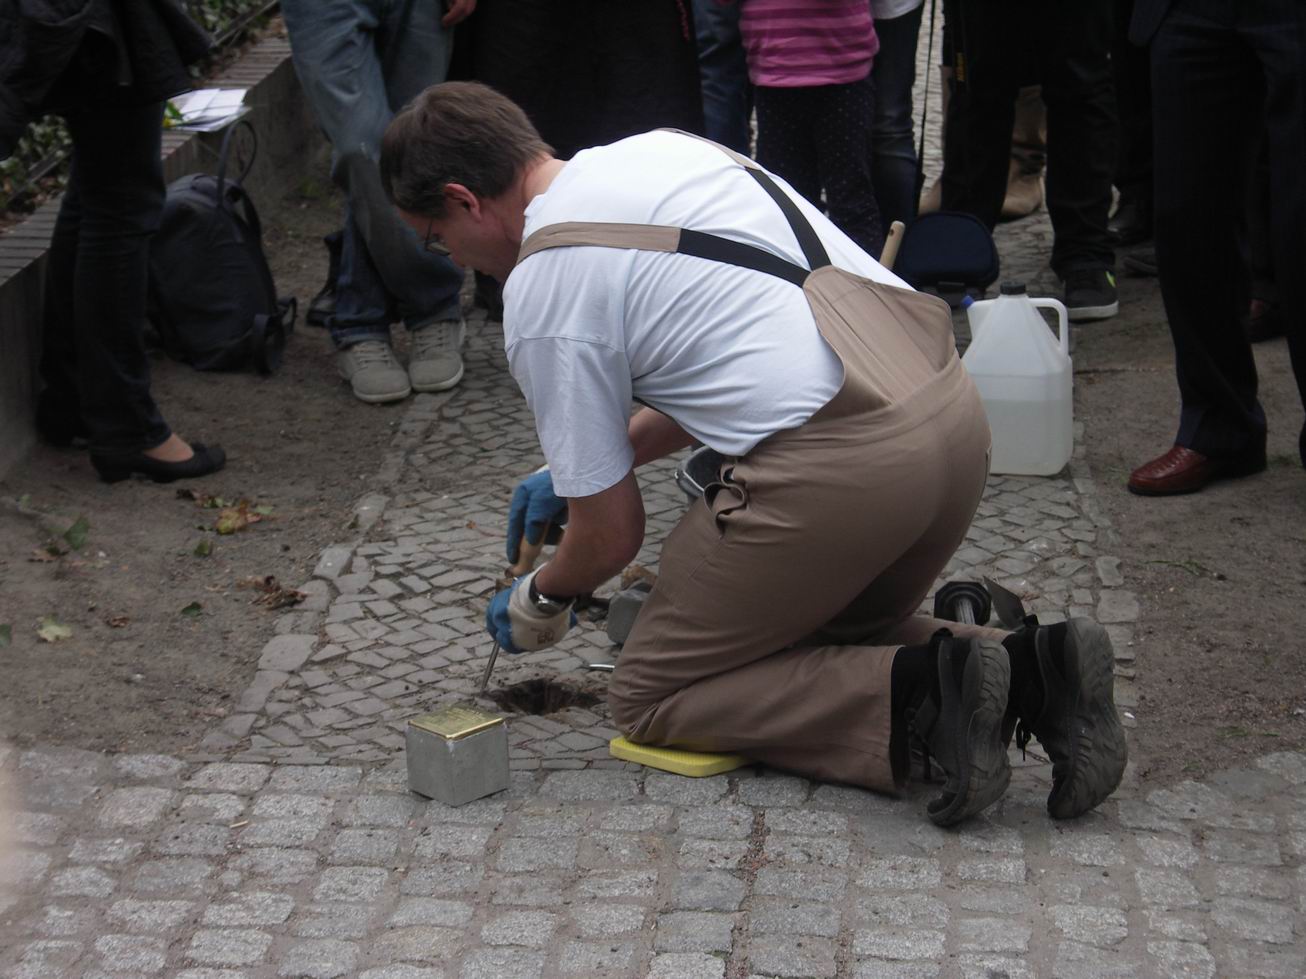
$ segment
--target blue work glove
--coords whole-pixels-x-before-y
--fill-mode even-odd
[[[553,616],[543,615],[529,599],[530,583],[538,570],[515,580],[511,586],[496,593],[487,608],[486,619],[487,630],[506,652],[513,654],[541,649],[557,643],[578,620],[571,607]]]
[[[510,565],[518,561],[520,544],[523,537],[532,545],[539,544],[550,525],[561,526],[567,522],[567,502],[554,493],[552,475],[547,469],[525,478],[515,490],[510,505],[508,524],[506,552]]]

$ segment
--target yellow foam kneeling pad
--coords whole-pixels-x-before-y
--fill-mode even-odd
[[[750,763],[741,755],[697,752],[674,748],[656,747],[630,743],[623,735],[610,740],[610,754],[617,758],[688,777],[704,777],[736,769]]]

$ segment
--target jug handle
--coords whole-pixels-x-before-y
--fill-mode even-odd
[[[1069,356],[1068,314],[1065,306],[1060,301],[1050,298],[1037,298],[1029,300],[1034,307],[1043,307],[1055,310],[1058,316],[1059,324],[1058,336],[1059,346],[1062,353]]]

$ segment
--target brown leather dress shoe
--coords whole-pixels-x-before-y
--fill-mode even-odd
[[[1154,496],[1187,494],[1199,491],[1215,480],[1247,475],[1264,470],[1266,464],[1264,452],[1250,453],[1235,459],[1212,459],[1186,447],[1175,445],[1163,455],[1134,470],[1130,475],[1127,485],[1129,491],[1139,495]]]

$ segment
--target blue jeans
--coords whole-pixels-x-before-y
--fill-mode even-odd
[[[428,253],[383,193],[377,163],[381,138],[394,113],[427,87],[446,78],[453,34],[439,25],[445,8],[442,0],[413,0],[406,24],[397,24],[400,3],[383,0],[286,0],[282,4],[296,70],[319,123],[334,147],[332,177],[348,196],[336,312],[328,322],[334,342],[341,348],[365,340],[388,340],[390,322],[400,317],[410,329],[459,316],[462,273],[448,258]]]
[[[901,16],[874,22],[881,48],[875,58],[871,75],[875,88],[871,141],[871,161],[872,179],[884,229],[897,219],[909,225],[916,215],[918,202],[917,157],[914,141],[912,92],[915,78],[915,61],[918,37],[924,4]]]
[[[753,97],[739,28],[740,10],[738,3],[723,5],[714,0],[693,0],[693,4],[706,137],[748,156],[750,149],[750,119]]]

